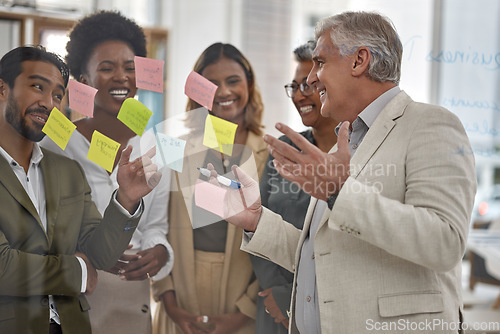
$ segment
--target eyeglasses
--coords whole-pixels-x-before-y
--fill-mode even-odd
[[[301,92],[303,96],[309,96],[313,93],[314,89],[314,87],[308,85],[305,81],[299,84],[295,83],[288,84],[284,86],[287,96],[293,99],[296,95],[297,90],[300,89]]]

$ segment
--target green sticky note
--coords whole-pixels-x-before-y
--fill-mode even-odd
[[[139,136],[142,136],[148,122],[153,113],[145,106],[140,102],[132,98],[127,98],[123,103],[118,114],[117,118],[121,121],[126,125]]]
[[[54,107],[50,114],[48,119],[42,130],[46,135],[50,138],[64,151],[70,138],[72,134],[76,127],[70,120],[61,113],[58,109]]]
[[[87,159],[91,160],[111,173],[112,172],[114,163],[120,144],[106,136],[95,130],[92,136],[90,147],[88,152]]]
[[[238,125],[220,118],[208,114],[205,123],[205,129],[204,134],[203,145],[216,150],[224,154],[231,156],[234,142],[235,134]]]

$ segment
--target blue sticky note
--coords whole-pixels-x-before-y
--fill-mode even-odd
[[[159,153],[157,150],[156,159],[156,163],[159,168],[166,166],[170,168],[179,172],[182,172],[183,164],[184,152],[186,141],[181,139],[175,138],[159,132],[156,132],[157,144],[157,148],[159,148]]]

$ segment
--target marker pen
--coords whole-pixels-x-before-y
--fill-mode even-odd
[[[229,187],[236,189],[240,189],[241,187],[241,183],[237,181],[232,180],[226,177],[219,175],[217,177],[217,181],[222,184]],[[198,168],[200,167],[196,168],[199,170],[201,174],[207,177],[210,177],[211,173],[209,169],[203,168]]]

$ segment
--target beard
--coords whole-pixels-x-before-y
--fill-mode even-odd
[[[39,142],[45,137],[45,133],[41,131],[43,127],[36,123],[31,127],[27,124],[26,119],[22,117],[18,106],[14,98],[10,95],[9,95],[6,108],[6,112],[5,117],[8,123],[20,134],[27,139],[34,142]],[[26,110],[25,117],[29,114],[34,112],[43,113],[47,113],[45,109],[41,108],[30,108]]]

